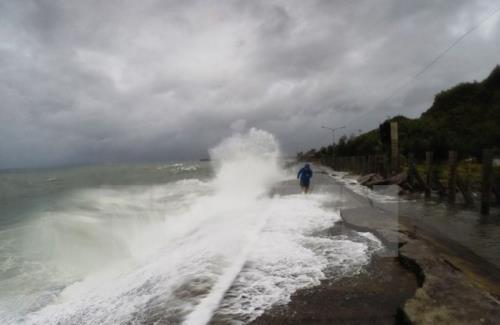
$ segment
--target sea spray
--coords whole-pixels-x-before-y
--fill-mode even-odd
[[[265,131],[252,128],[245,134],[237,133],[224,140],[217,146],[209,151],[216,170],[216,175],[214,180],[214,184],[220,194],[231,196],[239,196],[244,200],[254,199],[255,197],[269,190],[271,185],[284,178],[284,175],[280,166],[280,153],[279,146],[273,135]]]
[[[215,164],[216,172],[214,183],[219,193],[226,201],[225,205],[234,205],[235,218],[241,217],[237,213],[243,211],[235,203],[235,199],[243,201],[245,205],[249,204],[256,205],[257,196],[264,194],[276,182],[283,179],[284,175],[279,167],[280,152],[278,144],[273,135],[264,131],[253,128],[246,134],[238,133],[223,141],[217,146],[210,150],[210,155]],[[249,232],[241,251],[235,256],[209,293],[194,310],[183,323],[189,325],[202,325],[208,323],[223,297],[246,262],[248,254],[252,249],[267,221],[268,215],[263,213],[251,216],[259,221]]]
[[[316,193],[306,196],[298,193],[295,180],[285,175],[280,167],[279,145],[270,133],[252,128],[248,133],[238,133],[223,141],[210,151],[216,175],[211,179],[186,179],[153,186],[120,186],[83,189],[66,194],[50,213],[43,213],[19,235],[28,243],[22,266],[25,272],[1,283],[5,295],[0,302],[0,320],[6,324],[22,323],[33,324],[107,324],[136,323],[203,324],[216,317],[230,323],[237,320],[248,322],[276,303],[286,303],[295,290],[317,284],[326,276],[324,270],[334,268],[336,276],[348,275],[358,271],[368,260],[374,245],[367,238],[326,237],[316,234],[334,225],[340,218],[335,210],[327,207],[334,193]],[[290,183],[298,194],[270,196],[270,189],[277,183],[283,184]],[[171,168],[152,169],[156,172],[170,172]],[[196,168],[191,175],[200,175],[200,168]],[[35,265],[29,271],[25,265]]]

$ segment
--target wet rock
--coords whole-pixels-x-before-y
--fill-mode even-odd
[[[390,177],[389,180],[391,184],[400,185],[406,182],[408,177],[406,172],[402,172]]]
[[[362,185],[367,185],[365,184],[369,182],[378,174],[372,173],[371,173],[362,176],[358,178],[358,183]]]
[[[372,173],[364,175],[358,178],[358,183],[364,186],[372,187],[378,185],[391,185],[389,184],[400,185],[407,184],[407,172],[402,172],[387,178],[385,178],[378,174]]]
[[[372,179],[364,184],[366,186],[370,187],[378,185],[387,185],[391,184],[389,179],[386,179],[384,178],[380,175],[376,174]]]

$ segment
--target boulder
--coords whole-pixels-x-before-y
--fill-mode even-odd
[[[399,185],[407,181],[407,174],[406,172],[403,172],[399,173],[390,177],[389,180],[391,184],[394,184]]]
[[[376,175],[372,177],[372,179],[364,184],[365,185],[369,187],[371,187],[377,185],[389,185],[390,183],[389,179],[386,179],[384,178],[380,175],[376,174]]]
[[[377,174],[373,173],[369,173],[369,174],[364,175],[358,178],[358,180],[359,184],[364,185],[368,182],[372,180],[372,178]]]

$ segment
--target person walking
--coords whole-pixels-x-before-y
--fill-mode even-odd
[[[304,193],[308,193],[310,184],[310,180],[313,176],[313,172],[308,163],[306,163],[305,166],[300,169],[297,175],[297,177],[300,181],[300,186],[302,190]]]

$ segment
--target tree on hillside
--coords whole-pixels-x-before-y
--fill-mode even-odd
[[[403,116],[398,116],[388,119],[387,122],[397,121],[399,125],[400,152],[404,154],[411,152],[415,153],[418,157],[423,158],[425,151],[433,151],[436,159],[446,159],[449,150],[457,150],[461,156],[471,156],[480,157],[482,149],[500,146],[500,66],[496,66],[487,78],[480,82],[462,83],[436,95],[432,106],[417,119],[410,119]],[[337,145],[331,149],[325,148],[314,153],[316,159],[326,155],[348,156],[377,154],[384,152],[378,128],[357,136],[341,137]]]

